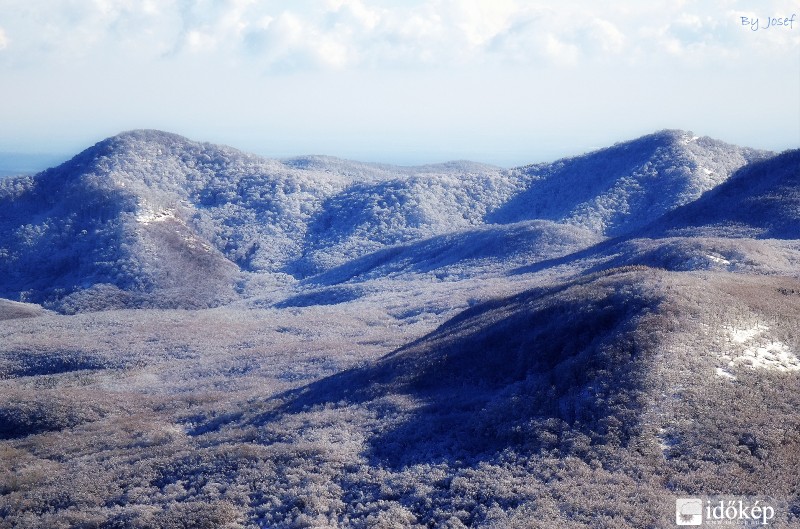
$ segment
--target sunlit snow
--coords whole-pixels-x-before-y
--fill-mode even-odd
[[[785,371],[800,371],[800,361],[785,343],[764,336],[769,329],[768,325],[758,324],[743,328],[733,328],[728,331],[732,341],[746,346],[739,355],[725,355],[731,359],[729,366],[737,366],[742,365],[752,368]],[[718,376],[721,370],[717,368]]]

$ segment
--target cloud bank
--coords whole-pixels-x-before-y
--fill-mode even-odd
[[[290,155],[313,152],[368,160],[419,163],[464,157],[504,165],[550,160],[665,128],[684,128],[743,145],[779,149],[800,144],[797,61],[800,50],[800,27],[753,31],[741,23],[741,17],[789,16],[799,10],[795,0],[766,0],[757,4],[738,0],[571,1],[513,0],[125,0],[0,0],[0,124],[0,151],[72,152],[98,139],[132,128],[159,128],[268,155]]]
[[[88,56],[111,54],[143,60],[192,56],[220,56],[269,71],[458,65],[495,64],[574,66],[590,62],[619,61],[636,65],[655,56],[690,58],[694,61],[736,60],[742,53],[779,51],[800,44],[800,30],[791,35],[763,32],[757,37],[736,26],[740,16],[756,16],[750,2],[727,1],[693,2],[649,2],[645,8],[640,2],[624,1],[607,5],[586,1],[564,3],[505,0],[434,0],[366,2],[362,0],[297,1],[292,3],[249,0],[94,0],[88,3],[71,0],[5,0],[4,31],[0,29],[0,48],[20,61],[69,61]],[[759,16],[791,14],[792,2],[776,1],[760,3]]]

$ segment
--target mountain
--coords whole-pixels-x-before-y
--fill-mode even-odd
[[[717,476],[729,465],[767,465],[763,473],[742,474],[739,485],[764,493],[782,494],[798,480],[779,470],[780,462],[795,456],[777,431],[800,427],[797,392],[800,369],[796,328],[800,307],[800,284],[796,278],[717,276],[668,272],[646,267],[629,267],[592,274],[471,307],[429,334],[370,364],[320,380],[285,398],[285,413],[295,413],[312,408],[365,408],[393,415],[393,425],[371,438],[371,454],[398,469],[428,461],[483,459],[510,449],[524,453],[589,459],[641,458],[635,465],[649,466],[654,474],[638,486],[656,491],[666,482],[689,484],[704,492],[718,489]],[[744,437],[753,437],[754,448],[741,451]],[[748,419],[736,416],[735,408],[753,410]],[[391,412],[388,401],[406,403]],[[703,453],[706,465],[691,467]],[[755,450],[769,451],[769,460]],[[590,524],[591,510],[583,511]]]
[[[533,220],[553,220],[551,241],[566,233],[568,224],[584,230],[571,249],[596,242],[598,237],[626,233],[699,196],[701,192],[725,180],[736,169],[767,154],[676,131],[666,131],[575,158],[509,170],[468,162],[405,168],[320,157],[267,160],[226,147],[200,143],[159,131],[132,131],[104,140],[62,165],[36,175],[4,179],[0,184],[0,272],[7,278],[0,286],[0,297],[39,303],[68,312],[119,307],[205,307],[228,303],[264,287],[352,267],[376,266],[390,254],[406,261],[432,261],[425,253],[447,254],[451,264],[474,253],[471,247],[485,247],[492,233],[517,248],[539,248],[526,258],[540,260],[563,255],[565,246],[548,253],[517,224]],[[491,260],[493,251],[508,253],[495,243],[494,250],[478,250]],[[395,271],[407,265],[386,263]]]
[[[800,150],[791,150],[770,158],[749,164],[734,173],[729,179],[692,202],[669,212],[641,230],[635,231],[599,252],[607,257],[604,266],[645,265],[678,271],[701,270],[714,270],[753,274],[777,274],[794,275],[800,266],[800,201],[797,194],[800,183]]]
[[[0,260],[0,269],[6,278],[2,286],[2,295],[39,303],[57,303],[74,293],[79,297],[91,297],[88,308],[105,308],[154,304],[158,306],[205,306],[210,303],[231,301],[233,294],[231,279],[238,269],[198,237],[179,202],[180,196],[191,191],[191,181],[180,166],[175,167],[178,145],[186,147],[186,143],[166,134],[148,135],[149,141],[142,141],[141,135],[129,134],[104,141],[62,165],[31,177],[9,178],[0,183],[0,203],[4,209],[0,221],[5,237],[1,244],[4,259]],[[72,302],[67,299],[63,308],[67,311]],[[136,149],[124,147],[134,142]]]
[[[800,150],[790,150],[768,159],[747,165],[738,171],[729,179],[690,204],[671,212],[657,223],[653,233],[672,235],[684,234],[695,235],[703,234],[730,237],[748,237],[762,239],[800,239]]]
[[[677,497],[760,504],[771,528],[800,526],[800,255],[797,151],[774,154],[732,146],[679,131],[665,131],[574,158],[508,170],[470,162],[399,168],[313,155],[276,161],[156,131],[133,131],[109,138],[47,172],[0,179],[0,527],[226,528],[367,527],[634,529],[675,526]]]
[[[517,169],[517,174],[525,183],[525,189],[487,218],[491,222],[503,223],[527,219],[546,219],[578,225],[609,236],[618,236],[648,224],[670,210],[695,200],[704,192],[723,182],[736,170],[753,161],[763,159],[770,153],[730,145],[710,138],[694,136],[691,132],[667,130],[581,156],[561,160],[551,164],[532,165]]]
[[[258,158],[232,149],[199,143],[159,131],[133,131],[103,141],[60,166],[34,176],[7,179],[0,184],[1,226],[5,235],[0,271],[7,274],[0,295],[56,306],[102,308],[117,306],[211,306],[233,300],[243,272],[303,275],[341,263],[366,251],[479,222],[478,215],[467,216],[489,198],[492,176],[500,171],[477,164],[457,163],[408,170],[318,157],[281,161]],[[445,211],[435,211],[434,202],[445,196],[452,205]],[[466,187],[477,195],[462,205]]]
[[[319,272],[333,265],[340,265],[369,250],[377,251],[384,247],[481,225],[511,224],[531,220],[547,220],[579,227],[602,236],[622,235],[648,224],[672,209],[695,200],[705,191],[726,180],[735,170],[752,161],[767,158],[769,153],[730,145],[682,131],[663,131],[636,140],[574,158],[503,171],[472,165],[478,172],[463,171],[452,176],[438,174],[425,168],[412,178],[392,179],[353,186],[329,200],[310,231],[312,243],[309,258],[319,265],[310,267],[312,272]]]

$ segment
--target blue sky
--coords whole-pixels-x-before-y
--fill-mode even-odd
[[[674,0],[599,2],[595,1],[447,0],[377,1],[360,0],[274,1],[244,0],[0,0],[0,151],[73,153],[124,129],[157,128],[266,155],[328,154],[356,159],[410,164],[466,158],[509,166],[575,154],[664,128],[679,128],[744,145],[778,150],[800,146],[800,24],[765,28],[767,17],[790,17],[800,11],[796,1]],[[761,20],[758,31],[742,23],[742,17]]]

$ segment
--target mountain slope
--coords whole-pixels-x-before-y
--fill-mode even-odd
[[[505,276],[510,269],[564,256],[598,242],[602,238],[594,232],[575,226],[545,221],[527,221],[505,225],[486,225],[468,229],[459,230],[409,243],[396,245],[370,253],[323,272],[309,279],[313,283],[330,284],[351,281],[363,281],[384,277],[401,277],[416,278],[427,275],[434,275],[437,279],[458,280],[473,277]]]
[[[0,527],[248,527],[500,527],[633,529],[674,526],[676,497],[753,497],[776,508],[772,527],[797,527],[800,516],[800,242],[797,238],[797,151],[746,165],[727,178],[727,170],[764,155],[677,133],[660,133],[589,155],[523,170],[505,170],[463,162],[405,169],[315,156],[276,162],[154,131],[136,131],[111,138],[44,174],[0,180],[0,296],[37,301],[65,313],[132,308],[63,316],[36,305],[0,300]],[[680,205],[714,182],[703,180],[707,161],[721,183],[692,202]]]
[[[632,233],[618,242],[603,249],[601,253],[610,258],[604,266],[645,265],[679,271],[702,270],[726,271],[747,274],[797,275],[800,268],[800,150],[792,150],[748,165],[735,172],[727,181],[707,192],[696,201],[675,209],[645,228]]]
[[[238,270],[221,255],[199,239],[186,218],[186,210],[178,205],[179,192],[192,188],[187,182],[169,186],[169,178],[174,174],[183,175],[178,169],[170,173],[165,163],[156,168],[146,165],[147,148],[166,147],[179,142],[174,136],[159,134],[155,143],[136,141],[137,150],[121,150],[116,143],[137,140],[132,133],[102,142],[58,167],[31,177],[7,179],[0,183],[0,227],[6,235],[0,244],[0,270],[6,278],[1,287],[3,296],[59,306],[72,293],[94,294],[89,306],[95,309],[129,306],[206,306],[230,301],[233,297],[233,280]],[[171,210],[161,209],[166,202],[172,202]],[[70,300],[61,309],[69,310]]]
[[[646,403],[644,383],[658,347],[657,338],[646,331],[647,320],[660,312],[664,294],[658,286],[661,274],[655,270],[639,269],[609,272],[558,285],[531,290],[509,298],[478,305],[453,318],[431,334],[396,351],[369,366],[324,379],[297,395],[296,409],[333,402],[377,403],[392,395],[408,395],[422,406],[409,414],[404,422],[373,441],[376,454],[394,465],[412,464],[419,458],[450,458],[477,457],[522,444],[529,450],[541,450],[534,430],[553,418],[571,426],[581,425],[581,433],[593,438],[590,444],[603,444],[626,445],[640,428],[639,418]],[[623,406],[612,410],[615,401]]]
[[[138,306],[194,308],[219,305],[255,293],[266,284],[280,285],[321,274],[325,278],[385,273],[442,269],[444,274],[469,275],[491,268],[492,273],[578,250],[608,235],[626,233],[697,197],[704,190],[727,179],[731,171],[765,154],[674,131],[661,132],[584,156],[512,170],[465,162],[406,168],[318,157],[271,160],[157,131],[132,131],[104,140],[64,164],[37,175],[3,179],[0,186],[0,271],[6,279],[0,285],[0,296],[69,311]],[[571,241],[563,249],[553,247],[559,233]],[[554,221],[526,231],[525,221]]]
[[[547,519],[551,526],[597,527],[596,510],[601,504],[609,522],[602,527],[648,527],[665,525],[673,511],[655,498],[697,494],[758,495],[777,498],[791,497],[800,483],[791,469],[800,448],[800,370],[798,326],[800,282],[791,278],[680,273],[637,267],[607,271],[475,306],[425,336],[368,365],[342,372],[281,396],[278,409],[265,414],[246,412],[226,426],[230,432],[254,426],[266,431],[280,431],[280,424],[301,424],[304,439],[331,428],[366,440],[365,453],[389,483],[420,482],[419,472],[454,472],[465,467],[471,479],[485,479],[485,489],[470,480],[470,488],[431,488],[428,503],[410,502],[409,508],[422,524],[460,504],[480,520],[481,513],[473,507],[489,496],[506,508],[530,501],[526,520],[545,516],[548,497],[563,507]],[[516,468],[533,483],[544,474],[541,486],[507,488],[480,472],[485,467]],[[568,461],[578,462],[583,471],[554,473],[551,465],[563,469]],[[396,487],[394,498],[415,498],[414,488]],[[636,509],[613,498],[638,497]],[[350,487],[369,487],[351,476]],[[610,498],[599,492],[607,486]]]
[[[482,225],[488,212],[498,207],[518,189],[519,183],[505,171],[487,166],[461,163],[417,168],[413,174],[402,174],[376,182],[357,182],[328,199],[310,224],[306,240],[307,252],[303,261],[312,273],[322,271],[342,264],[349,260],[380,249]]]
[[[155,131],[131,131],[103,141],[60,166],[31,177],[10,178],[0,183],[0,226],[7,235],[0,239],[0,272],[6,273],[0,296],[57,305],[74,292],[78,298],[65,304],[76,309],[85,304],[94,309],[118,306],[199,306],[220,304],[235,298],[241,271],[302,276],[326,269],[376,249],[480,222],[480,215],[464,216],[498,199],[489,197],[498,169],[466,162],[419,168],[398,168],[319,157],[278,161],[248,155],[230,148],[194,142],[176,135]],[[469,175],[469,182],[461,180],[459,175]],[[447,201],[449,209],[436,208]]]
[[[648,233],[655,234],[714,235],[723,236],[786,239],[800,239],[800,150],[790,150],[768,159],[750,164],[737,171],[729,180],[710,191],[696,201],[672,212],[659,221]]]
[[[509,448],[539,451],[556,447],[564,454],[586,457],[597,448],[641,446],[644,454],[681,473],[680,460],[687,460],[716,442],[733,443],[734,449],[714,449],[713,466],[743,457],[735,448],[741,428],[761,432],[762,445],[789,457],[800,445],[779,447],[781,441],[769,432],[780,424],[800,425],[800,415],[784,397],[785,389],[800,384],[800,338],[795,331],[800,310],[800,282],[785,278],[686,275],[638,267],[612,270],[476,306],[444,324],[433,333],[364,368],[336,375],[298,393],[290,409],[348,401],[379,406],[389,396],[408,395],[421,406],[398,417],[399,424],[372,442],[377,455],[400,465],[412,464],[419,456],[429,461],[433,452],[448,458],[479,456]],[[742,394],[769,379],[779,385],[771,390],[762,387],[739,403],[740,408],[756,410],[750,425],[716,405],[732,393]],[[787,483],[768,483],[755,471],[746,478],[762,491],[775,491]],[[682,394],[682,398],[665,403],[662,394]],[[666,436],[674,439],[669,448],[658,448]],[[558,431],[548,433],[553,418],[560,424]],[[705,480],[718,479],[698,471],[694,474]],[[586,445],[574,445],[576,437],[585,436]],[[765,413],[772,406],[784,410],[779,414]],[[695,419],[695,431],[684,420]],[[755,427],[764,420],[770,427]]]
[[[547,164],[532,165],[515,170],[526,183],[523,191],[487,217],[488,222],[503,223],[529,219],[545,219],[578,225],[609,236],[618,236],[650,223],[666,212],[696,199],[704,192],[725,181],[733,172],[749,162],[766,157],[768,153],[729,145],[706,137],[700,138],[683,131],[663,131],[592,153]]]

